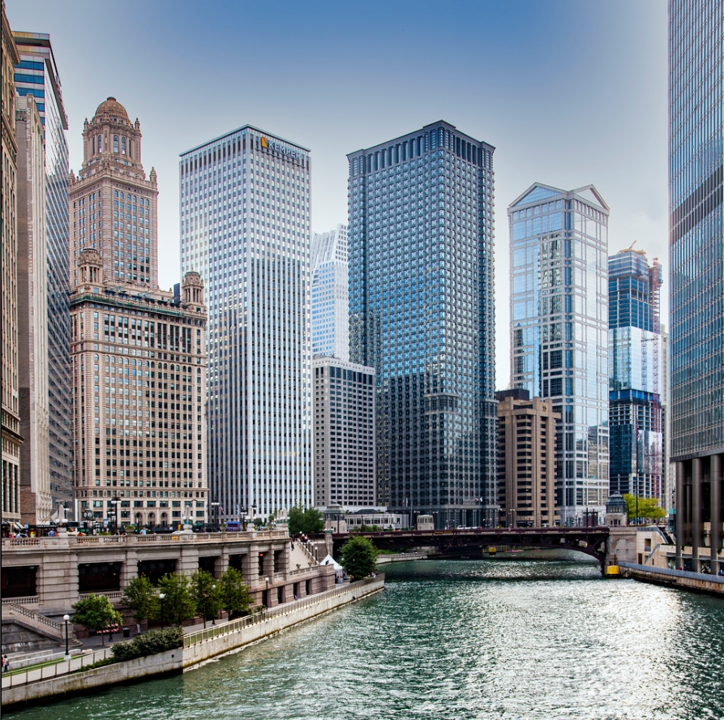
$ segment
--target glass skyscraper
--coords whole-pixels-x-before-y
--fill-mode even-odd
[[[69,155],[65,133],[68,123],[62,99],[60,79],[49,35],[40,33],[13,32],[21,61],[16,67],[15,82],[18,95],[32,95],[35,99],[45,131],[45,216],[47,272],[47,298],[50,488],[54,506],[63,505],[71,506],[73,497],[72,386],[70,353],[69,222]]]
[[[609,350],[610,494],[630,493],[644,498],[661,498],[663,494],[663,434],[661,396],[663,392],[659,306],[659,290],[662,282],[661,269],[656,259],[650,267],[644,253],[628,248],[608,258],[609,284]]]
[[[377,459],[378,501],[392,509],[433,514],[437,526],[496,524],[496,405],[494,392],[493,225],[493,146],[474,139],[442,120],[398,138],[349,155],[350,360],[377,369]]]
[[[511,378],[514,387],[524,387],[534,396],[551,399],[554,412],[561,414],[557,443],[556,500],[561,523],[567,525],[585,523],[588,514],[603,515],[608,494],[609,479],[608,414],[608,307],[607,242],[609,208],[593,185],[569,191],[535,183],[508,207],[510,230],[510,282]]]
[[[705,546],[705,523],[711,523],[710,546],[722,547],[724,432],[724,209],[723,174],[724,130],[724,4],[719,0],[669,0],[669,117],[670,271],[671,275],[670,320],[672,461],[676,462],[676,500],[678,563],[683,564],[682,546],[692,546],[692,569],[714,560]]]
[[[180,200],[182,272],[198,271],[205,284],[208,310],[208,467],[211,502],[219,502],[219,518],[230,519],[253,513],[263,516],[296,505],[312,506],[314,500],[312,490],[310,292],[310,155],[306,149],[250,126],[245,126],[180,155]]]
[[[311,317],[312,355],[334,356],[345,361],[349,361],[348,271],[347,226],[339,224],[334,231],[313,235],[311,247],[312,284],[311,293]]]

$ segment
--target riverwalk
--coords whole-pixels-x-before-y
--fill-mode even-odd
[[[154,655],[79,672],[80,668],[111,656],[110,648],[41,668],[13,674],[2,679],[2,709],[80,694],[115,685],[189,671],[211,659],[235,651],[245,646],[348,604],[384,590],[384,574],[346,585],[246,617],[201,629],[190,629],[185,632],[183,647]]]

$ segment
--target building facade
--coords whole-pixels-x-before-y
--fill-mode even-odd
[[[313,504],[312,451],[310,308],[310,157],[307,149],[250,126],[245,126],[182,154],[180,164],[182,272],[198,271],[206,287],[209,310],[209,473],[212,502],[218,502],[220,520],[240,519],[246,514],[266,517],[274,511]]]
[[[553,412],[551,402],[536,398],[531,399],[528,390],[521,388],[497,392],[498,430],[498,504],[500,508],[500,524],[506,527],[553,527],[560,519],[556,510],[556,425],[561,419],[560,414]]]
[[[662,499],[664,474],[662,397],[662,349],[659,300],[662,273],[656,258],[650,266],[643,252],[629,248],[609,257],[609,351],[610,493],[623,495],[628,493],[645,498]]]
[[[368,507],[376,505],[375,431],[375,370],[328,356],[316,356],[312,362],[314,390],[314,504],[319,507],[338,505],[344,507]]]
[[[14,71],[18,95],[34,97],[44,130],[45,166],[45,227],[47,291],[48,438],[50,487],[55,517],[62,517],[71,505],[73,496],[73,450],[71,421],[72,397],[70,346],[69,229],[68,195],[69,191],[69,156],[66,135],[68,124],[62,98],[60,77],[49,36],[41,33],[14,32],[20,60]]]
[[[121,285],[103,278],[104,263],[97,249],[84,248],[78,261],[79,281],[71,298],[74,404],[73,416],[77,447],[75,457],[76,494],[81,518],[114,525],[175,526],[182,522],[205,522],[208,515],[205,400],[206,394],[206,311],[199,274],[188,273],[177,292],[151,291],[135,285]]]
[[[48,364],[47,293],[46,211],[43,125],[33,96],[27,95],[16,98],[16,136],[18,147],[17,187],[18,209],[18,278],[18,341],[19,355],[23,360],[19,367],[19,390],[21,429],[24,442],[21,448],[20,486],[22,523],[34,524],[49,521],[53,510],[50,483]]]
[[[378,501],[394,512],[409,506],[434,516],[439,527],[496,524],[496,418],[494,390],[493,229],[493,146],[474,139],[442,120],[388,142],[349,154],[349,184],[350,360],[377,370],[377,459]]]
[[[724,151],[724,33],[724,7],[719,0],[669,0],[669,131],[670,273],[671,443],[672,461],[676,463],[676,513],[679,566],[684,545],[692,547],[692,569],[701,569],[700,550],[709,564],[710,549],[704,547],[705,523],[711,528],[710,546],[722,547],[724,435],[724,227],[723,155]]]
[[[2,417],[2,520],[19,522],[20,518],[20,456],[22,441],[20,421],[18,334],[17,243],[17,146],[16,135],[14,66],[19,62],[19,58],[2,2],[2,37],[1,41],[2,85],[1,113],[2,133],[2,153],[1,162],[2,190],[0,227],[2,251],[1,279],[2,307]]]
[[[508,207],[510,230],[510,282],[511,376],[513,387],[527,389],[530,393],[552,403],[553,411],[561,415],[557,445],[557,498],[561,523],[567,525],[582,524],[591,511],[603,516],[608,495],[609,475],[608,396],[608,310],[607,241],[609,208],[593,185],[569,191],[535,183]]]
[[[311,331],[313,356],[319,355],[332,356],[349,361],[349,320],[347,226],[339,224],[335,230],[320,234],[316,233],[312,235],[311,252],[312,284],[311,289]]]

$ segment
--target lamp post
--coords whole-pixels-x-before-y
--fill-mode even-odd
[[[164,606],[165,594],[160,592],[159,597],[159,598],[161,602],[161,619],[162,631],[165,627],[164,622]]]
[[[65,660],[70,660],[69,649],[69,631],[68,626],[70,617],[67,613],[63,617],[65,628]]]

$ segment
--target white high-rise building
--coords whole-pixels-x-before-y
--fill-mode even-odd
[[[513,388],[526,388],[532,395],[551,401],[553,412],[561,415],[557,439],[556,502],[562,525],[583,524],[604,513],[609,490],[608,365],[608,328],[609,318],[607,262],[609,209],[599,192],[591,185],[570,191],[535,183],[509,206],[511,295],[510,299],[511,377]]]
[[[245,126],[180,155],[180,211],[183,272],[198,270],[205,284],[209,315],[207,342],[208,356],[208,466],[211,503],[218,503],[218,518],[228,520],[254,515],[263,516],[296,505],[312,506],[310,287],[310,151],[250,126]]]
[[[347,238],[347,225],[338,224],[336,229],[322,234],[316,233],[312,236],[312,294],[311,305],[312,351],[313,355],[332,356],[349,361],[348,267]]]

